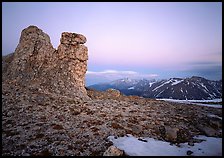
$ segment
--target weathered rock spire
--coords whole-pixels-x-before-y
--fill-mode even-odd
[[[22,31],[18,46],[13,54],[9,56],[11,62],[4,68],[5,74],[3,80],[10,82],[14,81],[18,85],[25,87],[35,87],[39,89],[43,89],[50,92],[70,96],[87,97],[85,87],[85,74],[87,70],[88,51],[87,47],[83,45],[86,41],[86,37],[80,34],[73,33],[63,32],[60,40],[60,45],[58,46],[58,50],[54,49],[51,43],[49,36],[36,26],[30,26]]]

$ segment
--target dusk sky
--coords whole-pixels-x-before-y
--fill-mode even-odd
[[[69,3],[55,2],[23,2],[4,2],[2,5],[2,54],[5,55],[14,52],[18,44],[21,32],[25,28],[31,25],[36,25],[50,36],[52,43],[55,49],[59,45],[60,37],[62,32],[73,32],[83,34],[87,39],[87,44],[89,57],[88,64],[88,70],[86,76],[86,84],[88,85],[100,82],[105,82],[125,77],[166,79],[172,77],[184,77],[199,76],[214,80],[222,79],[222,2],[201,2],[195,3],[185,2],[173,3],[162,2],[158,3],[146,2],[111,3],[105,2],[73,2]]]

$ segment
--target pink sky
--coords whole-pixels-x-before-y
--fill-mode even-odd
[[[100,72],[108,70],[123,71],[134,71],[138,73],[151,74],[158,74],[161,78],[197,75],[212,79],[221,79],[222,55],[222,2],[176,3],[163,3],[165,2],[155,3],[150,2],[144,3],[103,3],[91,2],[79,3],[75,2],[71,3],[57,3],[59,2],[48,3],[42,2],[34,3],[3,2],[2,9],[2,33],[3,31],[2,53],[7,54],[13,52],[18,44],[21,31],[30,25],[36,25],[50,36],[52,43],[55,48],[59,45],[60,37],[62,32],[74,32],[83,34],[87,37],[87,41],[86,45],[89,51],[88,71]]]

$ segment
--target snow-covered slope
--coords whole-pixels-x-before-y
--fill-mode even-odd
[[[122,79],[114,81],[109,83],[92,85],[88,87],[103,91],[109,88],[112,88],[120,90],[123,93],[127,95],[136,95],[149,98],[163,98],[189,100],[205,100],[210,99],[221,98],[222,96],[222,80],[218,81],[207,80],[207,79],[200,77],[194,76],[190,78],[171,78],[167,80],[160,80],[160,81],[141,79],[143,80],[129,79]]]

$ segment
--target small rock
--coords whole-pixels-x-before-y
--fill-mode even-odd
[[[213,136],[217,136],[218,135],[218,131],[217,131],[214,129],[213,128],[200,125],[198,125],[198,129],[204,133],[205,133],[205,135],[210,137]]]
[[[140,125],[136,125],[134,123],[131,127],[133,133],[138,134],[141,132],[142,132],[142,127]]]
[[[177,132],[180,130],[177,128],[172,128],[168,126],[165,126],[165,136],[168,141],[173,141],[173,142],[177,140]]]
[[[212,118],[209,122],[209,123],[213,128],[217,129],[222,128],[222,120],[216,118]]]
[[[114,146],[111,146],[104,152],[103,156],[124,156],[124,151],[119,149],[118,148]]]
[[[196,143],[200,143],[206,140],[200,139],[193,139],[193,141],[191,142]]]
[[[59,130],[64,129],[62,125],[54,124],[53,127],[53,129]]]
[[[39,153],[35,155],[32,156],[52,156],[52,153],[47,149],[42,150],[40,153]]]
[[[192,142],[188,142],[189,147],[190,146],[194,146],[194,143]]]
[[[189,150],[187,151],[187,155],[191,155],[193,152]]]
[[[138,138],[139,141],[147,142],[148,141],[140,138]]]
[[[119,124],[115,122],[112,122],[111,125],[112,128],[117,129],[122,129],[123,127]]]

